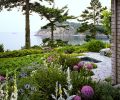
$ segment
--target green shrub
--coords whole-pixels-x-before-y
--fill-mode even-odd
[[[69,66],[72,71],[73,67],[73,66],[77,64],[80,60],[79,58],[70,56],[71,55],[60,55],[59,61],[60,65],[64,66],[63,67],[63,70],[67,70],[67,69]]]
[[[69,54],[74,53],[80,53],[87,52],[88,51],[86,47],[82,46],[63,46],[65,47],[61,47],[55,48],[56,51],[60,53],[65,53]]]
[[[41,54],[35,54],[33,55],[20,57],[8,58],[0,58],[0,73],[1,73],[5,74],[6,70],[6,69],[10,71],[12,71],[16,69],[17,68],[21,68],[27,66],[31,66],[31,63],[40,63],[41,65],[43,55]]]
[[[43,46],[47,46],[54,47],[64,46],[68,44],[68,42],[67,41],[63,41],[59,39],[53,40],[53,42],[50,38],[47,38],[43,39]]]
[[[77,53],[81,53],[88,52],[88,49],[85,47],[81,45],[82,46],[77,46],[75,47],[75,51],[73,52]]]
[[[105,45],[102,41],[98,40],[91,40],[91,41],[85,44],[87,49],[91,52],[98,52],[102,49],[105,48]]]
[[[74,52],[75,50],[72,46],[67,48],[66,49],[64,52],[65,53],[70,54]]]
[[[36,45],[29,47],[32,49],[42,49],[40,46]]]
[[[94,96],[94,100],[120,100],[120,88],[113,88],[111,84],[105,83],[98,83],[100,84],[96,84],[94,87],[95,95]]]
[[[91,35],[86,35],[85,41],[88,42],[92,39],[93,39],[93,36]]]
[[[0,44],[0,52],[4,52],[4,48],[3,44]]]
[[[82,86],[84,86],[84,85],[90,85],[90,86],[93,86],[94,85],[94,82],[91,79],[90,77],[86,77],[86,76],[84,76],[85,73],[84,73],[84,70],[81,71],[79,72],[76,71],[73,71],[71,72],[71,82],[73,86],[72,91],[71,91],[71,94],[77,94],[81,87],[82,88]],[[86,72],[86,71],[85,72]]]
[[[40,50],[30,49],[24,49],[22,50],[17,50],[11,51],[0,53],[0,58],[6,58],[15,57],[19,57],[33,54],[38,54],[42,53],[42,52],[41,48]]]
[[[30,90],[27,90],[27,92],[24,92],[24,95],[21,94],[19,94],[19,99],[18,100],[24,100],[25,99],[25,96],[24,95],[27,95],[28,97],[27,98],[29,98],[30,100],[52,100],[52,98],[51,98],[51,94],[53,94],[54,93],[55,94],[54,88],[55,88],[57,80],[62,85],[62,87],[64,87],[65,88],[67,84],[67,82],[66,82],[66,74],[62,71],[59,69],[55,67],[49,67],[48,69],[47,67],[43,66],[39,68],[40,69],[32,72],[32,74],[30,76],[27,77],[22,79],[19,79],[20,81],[18,82],[18,86],[20,90],[21,88],[24,89],[26,91],[24,87],[25,84],[30,84],[32,86],[36,87],[36,92],[34,92],[33,94],[30,94],[31,92]],[[23,99],[23,96],[24,96],[24,99]],[[28,94],[29,94],[29,95]],[[21,99],[22,98],[22,99]]]

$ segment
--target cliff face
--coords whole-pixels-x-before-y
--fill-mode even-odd
[[[72,35],[77,34],[76,32],[77,28],[81,25],[80,24],[71,22],[65,22],[64,24],[68,26],[67,28],[57,27],[56,28],[54,31],[54,36],[68,36]],[[40,29],[37,33],[36,35],[45,36],[50,37],[51,33],[50,28],[46,29]],[[58,24],[58,26],[59,26],[59,25]]]
[[[77,28],[81,25],[79,23],[69,22],[65,22],[62,24],[69,26],[65,28],[60,27],[56,27],[56,30],[54,30],[54,38],[57,39],[62,39],[63,41],[64,38],[68,38],[69,39],[73,37],[73,34],[75,36],[79,35],[81,38],[85,37],[86,34],[89,34],[89,32],[86,32],[81,34],[76,32]],[[38,33],[34,35],[39,36],[41,36],[42,39],[46,38],[50,38],[51,37],[51,33],[50,28],[46,29],[41,29],[37,32]],[[97,32],[96,37],[98,39],[108,39],[108,37],[102,33],[101,32]],[[61,24],[59,23],[55,23],[58,25],[56,26],[61,26]]]

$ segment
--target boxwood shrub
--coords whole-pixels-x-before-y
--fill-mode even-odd
[[[32,49],[26,50],[28,49],[25,49],[21,50],[17,50],[5,52],[0,53],[0,58],[5,58],[18,57],[29,55],[34,54],[38,54],[42,53],[42,50],[41,49],[37,50],[39,49],[35,50],[37,49]]]
[[[93,40],[89,41],[89,42],[85,44],[87,49],[89,50],[87,51],[94,52],[98,52],[102,49],[105,48],[105,43],[101,42],[103,41],[97,40]]]

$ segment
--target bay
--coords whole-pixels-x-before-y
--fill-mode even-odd
[[[22,48],[20,47],[24,47],[25,43],[25,33],[21,32],[9,32],[11,33],[5,32],[0,32],[0,44],[3,44],[4,45],[4,49],[7,50],[18,50]],[[71,35],[73,36],[69,35],[64,35],[66,36],[62,35],[60,36],[56,36],[53,38],[58,39],[62,39],[64,41],[68,41],[68,43],[74,45],[78,44],[82,44],[86,41],[84,41],[85,37],[84,35],[79,34],[77,35]],[[31,46],[36,45],[41,45],[42,43],[42,39],[50,37],[51,36],[39,35],[34,35],[37,33],[33,32],[32,31],[30,38],[31,36]],[[109,42],[109,40],[107,39],[101,39],[105,42]],[[99,39],[101,40],[100,37]]]
[[[21,32],[10,32],[12,33],[4,32],[0,32],[0,44],[3,44],[4,45],[4,49],[7,50],[17,50],[21,49],[21,46],[22,48],[25,44],[25,33]],[[33,35],[36,33],[32,33],[30,37],[31,37],[31,43],[32,47],[34,45],[39,45],[43,42],[42,41],[41,37]]]

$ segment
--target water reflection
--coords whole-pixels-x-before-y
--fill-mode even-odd
[[[14,33],[0,33],[0,44],[3,44],[6,51],[7,49],[11,50],[17,50],[22,48],[20,47],[23,47],[25,43],[25,38],[24,33],[18,33],[12,32]],[[68,43],[74,45],[78,44],[82,44],[86,41],[84,41],[85,37],[84,35],[61,35],[53,37],[56,39],[60,39],[64,41],[68,41]],[[32,47],[34,45],[38,45],[42,44],[42,39],[50,37],[51,36],[44,36],[46,35],[42,36],[37,36],[33,35],[36,33],[32,33],[31,36],[31,43]],[[107,39],[102,39],[103,41],[108,42],[110,41]],[[101,39],[100,37],[99,39]]]

